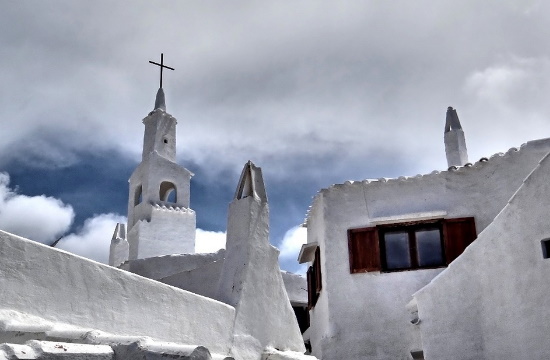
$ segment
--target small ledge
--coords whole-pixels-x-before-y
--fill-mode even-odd
[[[370,221],[370,224],[375,225],[391,224],[393,223],[406,222],[428,220],[442,218],[447,215],[447,211],[432,211],[430,212],[422,212],[405,214],[383,217],[372,218]]]
[[[313,242],[311,243],[303,244],[300,250],[299,256],[298,257],[298,261],[300,264],[313,261],[314,260],[315,252],[318,246],[318,242]]]

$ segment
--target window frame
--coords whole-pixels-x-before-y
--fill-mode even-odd
[[[446,258],[444,236],[442,219],[436,219],[434,220],[420,221],[389,224],[376,226],[378,233],[381,269],[382,272],[392,272],[412,270],[441,268],[446,266]],[[424,266],[419,265],[418,244],[416,237],[416,232],[423,230],[437,230],[439,231],[439,236],[442,261],[440,265]],[[386,252],[386,244],[384,235],[393,232],[406,232],[408,239],[408,251],[410,263],[410,267],[396,268],[388,268]]]

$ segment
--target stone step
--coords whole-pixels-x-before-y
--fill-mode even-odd
[[[0,344],[0,360],[29,360],[33,359],[40,360],[55,360],[60,359],[83,360],[115,360],[114,350],[109,345],[95,345],[42,341],[32,340],[24,344]]]
[[[29,340],[24,344],[10,344],[8,343],[0,344],[0,360],[112,360],[161,360],[165,359],[178,360],[234,360],[233,358],[217,354],[211,354],[208,349],[202,346],[196,346],[165,343],[155,343],[140,341],[122,345],[109,345],[71,343],[52,341]]]

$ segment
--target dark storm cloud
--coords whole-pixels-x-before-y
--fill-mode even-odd
[[[550,29],[547,25],[550,5],[541,1],[506,0],[474,1],[383,1],[220,2],[104,1],[84,2],[64,1],[10,1],[0,11],[0,104],[3,128],[0,137],[0,169],[9,171],[21,191],[58,197],[75,208],[77,227],[94,214],[113,212],[125,215],[127,178],[140,159],[143,131],[141,120],[153,107],[159,70],[147,63],[164,51],[166,63],[177,70],[168,72],[164,80],[168,111],[178,119],[178,162],[194,172],[191,204],[197,211],[198,226],[210,230],[224,230],[227,207],[243,164],[250,159],[263,168],[272,208],[272,242],[278,245],[287,229],[301,222],[311,198],[319,188],[347,180],[425,173],[446,167],[443,145],[443,129],[446,106],[456,106],[465,132],[471,161],[550,133],[550,105]]]
[[[297,4],[234,2],[230,4],[209,2],[166,3],[160,2],[96,2],[89,4],[69,2],[11,2],[3,13],[1,39],[5,52],[0,73],[8,86],[4,88],[1,101],[6,117],[19,120],[7,127],[11,142],[23,139],[28,128],[48,127],[70,131],[87,147],[114,148],[137,155],[140,147],[132,139],[139,137],[141,129],[134,124],[151,109],[158,72],[146,62],[166,51],[166,61],[177,69],[165,79],[169,111],[181,121],[180,149],[204,165],[218,158],[217,166],[231,167],[253,149],[259,156],[269,156],[274,150],[302,154],[315,147],[311,134],[323,140],[337,138],[348,143],[349,151],[367,151],[390,143],[401,144],[404,152],[423,159],[421,165],[437,162],[430,154],[438,150],[445,107],[454,104],[476,126],[467,136],[485,135],[492,125],[488,116],[496,110],[504,122],[513,121],[513,114],[501,110],[499,105],[480,98],[466,86],[471,77],[497,66],[518,67],[514,59],[534,61],[531,71],[549,76],[541,61],[548,57],[547,32],[544,15],[548,9],[546,3],[515,1],[478,3],[471,1],[457,3],[433,1],[363,2],[302,2]],[[539,125],[538,119],[548,114],[539,101],[534,107],[531,125]],[[478,142],[469,147],[480,156],[498,150]],[[429,141],[420,143],[408,133],[419,128]],[[520,143],[530,138],[534,131],[524,130],[514,135]],[[236,149],[225,159],[220,159],[217,154],[228,147]],[[339,151],[325,140],[324,152]],[[288,137],[299,141],[282,145]],[[479,99],[485,106],[475,106]]]

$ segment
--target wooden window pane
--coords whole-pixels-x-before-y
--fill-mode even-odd
[[[353,273],[358,273],[372,271],[378,271],[381,269],[380,260],[380,254],[378,236],[378,230],[373,227],[372,228],[354,229],[348,231],[348,242],[349,250],[350,272]]]
[[[416,231],[416,247],[418,263],[419,267],[427,267],[443,265],[445,264],[442,247],[441,234],[439,229],[429,229],[425,230],[420,230]]]
[[[387,269],[396,269],[411,268],[411,261],[409,247],[409,236],[408,232],[400,231],[388,232],[384,234],[385,257]]]

